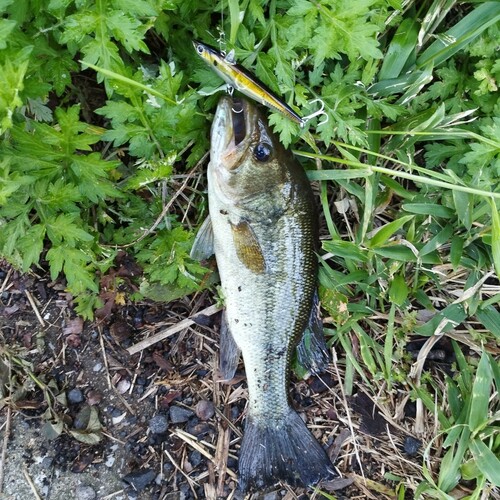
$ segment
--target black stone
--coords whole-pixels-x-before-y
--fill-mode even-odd
[[[170,409],[170,421],[175,424],[187,422],[194,414],[193,411],[177,406],[172,406]]]
[[[148,423],[149,428],[153,434],[161,434],[166,432],[168,428],[168,419],[166,415],[162,414],[157,414],[150,419]]]
[[[149,469],[141,469],[132,472],[123,477],[122,480],[132,486],[134,490],[139,492],[143,490],[156,479],[156,474],[153,470]]]
[[[68,402],[71,404],[76,404],[80,403],[84,401],[84,397],[83,393],[80,389],[76,388],[69,390],[67,394]]]
[[[410,456],[415,456],[422,445],[421,441],[411,436],[406,436],[404,442],[404,452]]]

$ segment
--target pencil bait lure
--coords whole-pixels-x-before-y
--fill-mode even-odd
[[[296,123],[302,128],[311,119],[322,114],[327,118],[318,125],[326,123],[328,117],[324,111],[324,104],[321,100],[321,109],[303,118],[278,97],[261,82],[246,70],[235,62],[233,51],[226,55],[209,46],[198,41],[192,41],[197,54],[225,81],[230,89],[229,93],[233,93],[231,89],[235,89],[254,100],[271,109],[276,110]]]

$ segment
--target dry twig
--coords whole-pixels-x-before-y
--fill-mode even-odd
[[[11,409],[9,405],[7,408],[7,412],[5,426],[4,437],[2,446],[2,450],[0,464],[0,494],[2,493],[3,489],[4,470],[8,443],[9,438],[10,434],[11,420]]]
[[[42,327],[45,327],[45,323],[39,312],[35,302],[32,295],[31,294],[28,290],[25,290],[25,294],[36,316],[38,321]]]
[[[39,495],[35,485],[33,481],[29,475],[28,471],[26,467],[23,467],[23,473],[31,489],[36,500],[43,500],[41,496]]]
[[[217,305],[213,305],[206,308],[192,316],[181,321],[175,325],[163,330],[152,336],[128,348],[127,350],[131,356],[132,355],[137,353],[164,339],[169,337],[182,330],[196,323],[194,320],[197,316],[210,316],[220,311],[221,307]]]

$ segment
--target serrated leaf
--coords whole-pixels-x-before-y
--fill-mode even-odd
[[[0,50],[5,49],[7,45],[7,42],[11,33],[16,25],[16,21],[7,19],[0,19]]]
[[[87,242],[92,241],[94,237],[81,228],[83,224],[76,214],[59,214],[58,216],[49,218],[46,223],[47,231],[48,236],[54,245],[60,245],[63,241],[73,248],[78,242]]]
[[[45,224],[34,224],[27,230],[25,235],[18,240],[18,244],[23,258],[23,271],[25,272],[34,264],[38,263],[42,251],[46,229]]]

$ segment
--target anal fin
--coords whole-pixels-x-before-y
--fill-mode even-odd
[[[322,322],[320,317],[319,298],[317,290],[314,295],[313,302],[309,322],[297,347],[297,355],[300,365],[313,374],[318,374],[325,370],[329,362],[329,352],[325,340]]]
[[[224,311],[222,315],[220,331],[220,342],[219,369],[222,380],[231,380],[234,376],[238,366],[241,352],[234,339],[230,331],[227,321],[226,312]]]

